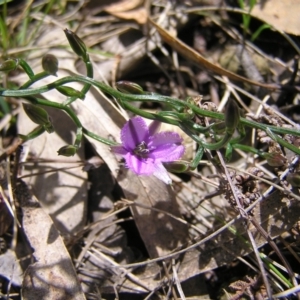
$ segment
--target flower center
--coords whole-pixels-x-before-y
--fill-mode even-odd
[[[142,142],[136,146],[136,147],[133,152],[134,152],[134,154],[143,158],[147,158],[149,152],[149,148],[148,150],[146,143],[144,141]]]

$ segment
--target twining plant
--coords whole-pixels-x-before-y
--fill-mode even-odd
[[[93,79],[93,68],[85,45],[81,39],[71,31],[66,29],[65,34],[73,51],[82,59],[86,67],[87,76],[69,76],[56,80],[49,84],[35,88],[29,88],[35,83],[48,76],[55,75],[58,69],[58,61],[55,56],[48,54],[43,57],[42,64],[44,71],[36,75],[26,61],[22,59],[8,59],[0,65],[0,71],[8,72],[19,67],[25,71],[30,79],[17,89],[0,88],[0,97],[14,97],[23,101],[24,110],[28,116],[37,126],[34,130],[26,135],[19,135],[23,141],[31,140],[46,132],[50,134],[55,130],[48,113],[43,107],[50,107],[64,111],[73,121],[76,126],[76,136],[73,144],[64,146],[58,150],[58,155],[73,156],[81,145],[84,136],[88,136],[110,147],[117,154],[121,155],[125,160],[126,166],[138,175],[154,175],[167,184],[172,184],[167,170],[174,172],[183,172],[197,168],[204,152],[219,150],[225,148],[225,160],[230,161],[234,149],[239,149],[245,152],[252,153],[266,160],[271,167],[279,167],[286,164],[286,158],[279,152],[275,151],[270,148],[268,152],[241,143],[246,134],[246,129],[258,129],[268,139],[291,151],[296,155],[300,154],[299,144],[300,130],[296,128],[274,126],[242,117],[238,106],[233,100],[229,101],[224,113],[204,109],[198,105],[197,99],[189,98],[182,100],[171,97],[147,93],[138,85],[131,82],[124,81],[116,83],[116,89]],[[125,124],[121,131],[121,144],[97,135],[85,128],[73,110],[70,104],[78,99],[83,100],[92,85],[116,100],[120,106],[136,115]],[[290,270],[289,266],[274,243],[270,242],[267,235],[253,217],[245,214],[244,205],[230,183],[228,174],[227,179],[229,184],[222,182],[225,196],[239,212],[244,219],[251,222],[268,241],[283,263],[287,270]],[[161,121],[179,127],[196,142],[198,146],[195,158],[188,162],[180,160],[184,152],[184,148],[181,137],[175,132],[158,132],[158,128]],[[136,101],[142,102],[149,101],[160,103],[164,107],[168,107],[169,111],[160,111],[155,113],[147,112],[131,104]],[[67,97],[65,103],[59,103],[40,98],[39,94],[55,89]],[[287,176],[287,181],[293,186],[300,186],[300,174],[291,172]],[[77,90],[66,85],[73,82],[79,82],[83,84],[82,90]],[[221,161],[220,152],[218,152],[218,157],[212,160],[220,170],[221,165],[225,168]],[[266,288],[268,285],[261,264],[259,264]],[[143,118],[154,120],[148,127]],[[289,287],[293,285],[281,275],[282,280],[286,280]],[[271,300],[271,292],[268,288],[268,295]],[[256,250],[257,261],[261,261]],[[252,247],[255,251],[255,246],[252,242]],[[208,117],[210,123],[206,122]],[[231,198],[236,201],[231,202]],[[293,274],[289,274],[292,279]]]
[[[146,93],[141,87],[134,83],[124,81],[117,83],[117,90],[93,79],[93,68],[85,44],[75,33],[66,28],[65,33],[70,45],[73,50],[84,62],[87,70],[87,76],[68,76],[54,81],[50,84],[32,89],[31,85],[48,76],[55,75],[58,69],[58,62],[55,56],[49,54],[44,56],[42,62],[43,72],[35,74],[24,59],[8,59],[0,65],[0,71],[8,72],[19,67],[25,71],[29,78],[19,89],[0,89],[0,96],[24,99],[24,109],[29,118],[38,125],[34,130],[26,135],[19,135],[24,142],[46,132],[50,133],[54,131],[52,123],[44,107],[50,107],[62,110],[71,118],[77,127],[75,140],[73,144],[64,146],[57,151],[59,155],[70,156],[74,155],[80,146],[84,135],[88,136],[111,147],[114,152],[124,157],[128,168],[139,175],[149,175],[153,174],[168,184],[172,183],[165,169],[177,172],[183,172],[197,167],[205,150],[217,150],[226,147],[225,160],[230,160],[233,149],[241,149],[247,152],[254,153],[275,165],[280,165],[283,161],[281,154],[265,152],[240,143],[245,135],[245,127],[260,129],[275,142],[299,155],[300,149],[283,138],[284,135],[300,136],[300,130],[291,128],[284,128],[261,123],[241,117],[238,106],[234,101],[229,101],[225,114],[200,108],[194,100],[190,98],[183,100],[161,95]],[[84,100],[86,94],[92,85],[117,100],[122,107],[139,116],[131,119],[126,123],[121,132],[122,145],[97,135],[83,127],[79,119],[71,108],[70,104],[78,99]],[[169,123],[179,127],[198,144],[198,150],[193,161],[189,162],[178,161],[183,154],[184,150],[180,136],[173,132],[157,132],[159,122]],[[148,101],[157,102],[171,109],[154,113],[147,112],[132,105],[134,101]],[[53,89],[55,89],[68,97],[63,104],[39,98],[39,95]],[[199,126],[197,119],[207,117],[215,121],[208,126]],[[80,82],[84,84],[80,91],[67,86],[70,82]],[[155,121],[148,128],[141,117],[147,118]],[[208,138],[216,140],[213,142],[207,142]],[[206,136],[200,139],[200,134]],[[232,137],[237,132],[238,136]]]

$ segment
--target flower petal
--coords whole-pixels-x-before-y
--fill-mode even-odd
[[[121,131],[121,140],[124,147],[125,148],[130,151],[133,151],[137,145],[138,145],[142,142],[147,140],[149,136],[149,131],[147,126],[144,120],[140,117],[134,117],[129,120],[124,126]]]
[[[167,144],[159,147],[154,150],[152,150],[148,157],[162,162],[169,162],[177,160],[181,158],[185,151],[185,147],[182,145],[179,146],[175,145]]]
[[[151,151],[149,154],[149,158],[152,158],[159,161],[166,162],[177,160],[183,156],[185,149],[183,145],[181,145],[182,139],[177,133],[171,132],[161,132],[151,137],[148,146]]]
[[[149,142],[149,146],[153,146],[155,147],[166,144],[176,144],[180,145],[181,144],[183,140],[180,136],[180,135],[174,132],[168,131],[164,132],[161,132],[156,134],[151,138],[151,142]]]
[[[159,163],[155,165],[155,170],[153,174],[156,177],[167,184],[171,184],[172,182],[171,178],[169,176],[167,171],[164,166],[160,163]]]
[[[155,167],[152,159],[144,159],[131,154],[132,153],[128,153],[123,157],[125,158],[127,167],[129,168],[138,175],[149,175],[153,173],[154,171],[154,167]]]

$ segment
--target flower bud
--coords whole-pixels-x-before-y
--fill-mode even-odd
[[[300,187],[300,174],[298,173],[289,173],[286,178],[287,182],[291,184],[294,187]]]
[[[57,151],[58,153],[58,155],[60,155],[68,157],[73,156],[75,155],[77,151],[77,147],[76,147],[72,145],[67,145],[62,147]]]
[[[44,124],[43,126],[45,130],[49,133],[53,133],[54,132],[54,128],[52,123],[51,118],[49,118],[49,122]]]
[[[190,164],[188,162],[184,161],[172,161],[174,162],[163,163],[164,167],[170,172],[179,173],[181,173],[189,170]]]
[[[82,40],[72,31],[66,28],[64,31],[70,45],[72,49],[77,55],[81,57],[85,60],[87,57],[87,51],[86,46]]]
[[[119,91],[123,93],[134,94],[143,94],[144,92],[142,87],[135,83],[128,81],[120,81],[116,83],[116,87]]]
[[[54,55],[50,54],[47,54],[43,56],[42,61],[42,66],[44,70],[45,71],[50,74],[56,76],[57,76],[58,66],[58,60]]]
[[[0,71],[2,71],[7,72],[12,71],[16,69],[18,67],[19,63],[18,59],[8,59],[6,60],[2,63],[0,65]]]
[[[81,91],[76,90],[73,88],[66,86],[58,86],[56,89],[62,94],[69,97],[73,97],[78,98],[84,100],[85,96]]]
[[[273,152],[275,153],[264,153],[262,156],[266,159],[268,164],[272,167],[279,167],[284,166],[287,160],[284,156],[279,153]]]
[[[47,111],[42,108],[35,105],[23,103],[23,108],[28,117],[35,123],[40,125],[44,125],[49,123],[49,122],[51,123],[49,116],[47,112]]]
[[[225,120],[226,132],[230,134],[233,134],[239,123],[240,119],[239,107],[238,106],[235,102],[236,101],[231,100],[228,104],[225,111]]]

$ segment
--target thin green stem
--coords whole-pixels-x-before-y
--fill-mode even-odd
[[[162,111],[157,113],[162,116],[167,116],[172,118],[176,118],[174,119],[181,121],[186,121],[191,120],[191,116],[189,114],[185,113],[170,111]],[[205,128],[207,127],[202,127]]]
[[[72,109],[70,107],[66,106],[63,104],[39,98],[25,97],[24,98],[29,101],[33,104],[38,105],[55,108],[58,109],[65,111],[70,118],[72,119],[75,124],[77,128],[82,128],[82,125],[79,119]]]
[[[198,136],[198,143],[203,147],[209,150],[218,150],[225,146],[230,140],[232,136],[232,134],[228,133],[226,133],[223,138],[219,141],[215,143],[206,143],[202,141],[201,140]],[[194,134],[193,136],[195,136]]]
[[[94,74],[93,73],[93,67],[91,62],[89,58],[89,55],[87,55],[85,60],[84,62],[86,66],[87,72],[87,77],[92,78],[93,78]],[[86,94],[89,90],[91,86],[91,83],[86,83],[83,88],[82,91],[82,93]]]
[[[282,146],[290,150],[299,155],[300,155],[300,149],[292,144],[289,143],[275,134],[273,132],[271,136],[270,134],[270,137]],[[267,127],[266,133],[270,132]]]
[[[25,99],[29,101],[33,104],[38,105],[55,108],[65,111],[68,116],[72,119],[75,124],[77,128],[76,139],[74,145],[74,146],[79,147],[80,143],[82,139],[82,134],[84,134],[88,136],[109,146],[120,145],[117,143],[101,137],[89,131],[83,127],[79,119],[72,109],[68,106],[66,106],[63,104],[58,103],[38,98],[25,97],[27,98]],[[41,132],[42,134],[45,130]]]
[[[83,131],[82,127],[78,127],[77,130],[76,134],[76,138],[74,144],[75,147],[79,148],[82,140],[83,135]]]
[[[29,80],[20,87],[19,89],[26,89],[36,82],[40,80],[49,76],[50,74],[44,71],[42,72],[41,72],[35,75],[31,76],[30,80]]]
[[[83,134],[92,138],[95,140],[100,142],[106,145],[111,146],[118,146],[119,144],[119,143],[103,138],[97,135],[83,127]]]
[[[35,138],[39,136],[45,132],[45,130],[44,126],[41,125],[32,130],[29,134],[25,135],[19,134],[19,136],[23,141],[24,142]]]
[[[159,102],[173,106],[178,105],[182,107],[188,107],[197,114],[202,116],[220,120],[224,120],[224,114],[221,113],[204,110],[192,104],[175,98],[153,94],[149,95],[124,94],[103,83],[102,83],[90,78],[81,76],[68,76],[52,83],[35,89],[9,90],[0,89],[0,95],[5,96],[21,97],[25,96],[38,94],[46,92],[59,86],[71,82],[81,82],[90,84],[95,86],[103,92],[108,94],[120,100],[124,106],[136,113],[151,119],[158,119],[157,115],[151,114],[145,112],[128,105],[127,101],[148,101]],[[289,134],[297,136],[300,136],[300,130],[287,128],[283,128],[270,125],[261,124],[257,122],[243,118],[240,118],[240,124],[253,128],[264,130],[264,131],[269,130],[273,133],[282,134]],[[284,141],[283,139],[276,137],[277,142],[296,153],[300,155],[300,149]],[[170,119],[166,119],[167,122],[179,126],[178,122]],[[54,102],[49,102],[45,105],[54,107]],[[159,119],[164,122],[163,118]],[[205,144],[201,143],[204,147]],[[221,142],[217,143],[221,145]]]
[[[88,54],[86,54],[84,61],[86,67],[87,73],[87,77],[92,79],[94,74],[93,73],[93,67]],[[88,92],[91,86],[91,83],[85,83],[81,91],[84,95]],[[65,103],[65,105],[68,105],[77,100],[77,98],[75,97],[70,97]]]
[[[232,148],[241,150],[246,152],[255,154],[260,156],[264,156],[263,155],[264,152],[263,152],[250,146],[248,146],[240,144],[231,144]]]
[[[178,126],[179,126],[180,123],[177,121],[171,118],[167,118],[159,114],[151,113],[140,109],[126,102],[122,103],[122,104],[124,108],[134,113],[143,117],[151,120],[155,120],[173,125]]]
[[[293,286],[293,284],[280,272],[270,260],[265,254],[260,252],[260,256],[263,261],[265,265],[268,269],[273,271],[289,288],[292,288]]]
[[[46,92],[55,88],[61,85],[72,82],[79,82],[88,83],[97,87],[103,92],[123,101],[138,101],[142,102],[149,101],[157,102],[166,103],[172,106],[176,104],[182,107],[187,107],[193,110],[197,114],[201,116],[220,120],[224,120],[224,114],[216,112],[204,110],[194,105],[179,99],[174,98],[166,96],[158,95],[154,94],[148,95],[124,94],[105,84],[90,78],[82,76],[67,76],[52,83],[38,88],[33,89],[11,90],[0,89],[0,95],[4,96],[21,97],[31,95],[40,94]],[[280,134],[290,134],[300,136],[300,130],[287,128],[283,128],[270,125],[261,124],[257,122],[240,117],[240,123],[246,126],[258,129],[265,130],[269,128],[272,132]]]
[[[34,77],[34,73],[32,69],[25,60],[21,59],[19,59],[19,64],[31,80],[32,77]]]
[[[191,170],[195,170],[197,167],[199,163],[203,156],[204,152],[204,147],[199,146],[199,147],[193,160],[190,164],[190,168]]]

